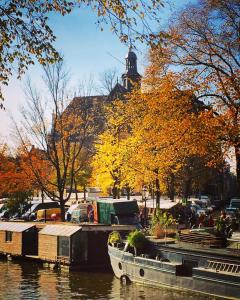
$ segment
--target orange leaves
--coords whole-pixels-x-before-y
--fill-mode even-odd
[[[24,171],[21,165],[19,157],[15,158],[8,156],[6,152],[5,155],[1,155],[0,170],[0,186],[1,194],[11,194],[17,192],[21,192],[31,190],[32,186],[32,178],[27,175]]]
[[[10,195],[14,193],[23,192],[33,191],[35,189],[41,189],[36,180],[40,177],[43,182],[47,180],[51,174],[51,168],[50,164],[46,159],[43,152],[33,147],[30,151],[22,148],[19,148],[15,157],[9,156],[6,152],[3,156],[1,153],[0,172],[0,187],[1,193],[4,193]]]
[[[179,79],[177,74],[171,74],[156,78],[150,74],[146,78],[143,83],[148,86],[147,91],[143,92],[137,91],[133,92],[127,104],[126,112],[132,116],[132,133],[138,140],[138,147],[135,159],[137,164],[141,164],[143,169],[144,168],[152,171],[154,177],[154,170],[158,169],[161,173],[168,172],[169,168],[173,173],[179,171],[187,162],[189,157],[194,156],[202,157],[207,156],[209,160],[215,159],[215,152],[218,153],[218,158],[223,158],[219,155],[220,149],[215,130],[218,126],[215,119],[212,115],[212,111],[206,111],[200,102],[196,100],[191,90],[179,90],[178,85]]]

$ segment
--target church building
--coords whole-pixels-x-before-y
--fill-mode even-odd
[[[125,57],[125,71],[122,75],[122,85],[118,81],[115,86],[109,94],[110,95],[102,95],[88,96],[74,97],[73,99],[67,107],[64,113],[70,114],[74,114],[82,112],[82,109],[88,110],[92,115],[93,123],[94,121],[96,127],[96,131],[93,138],[103,131],[105,123],[104,106],[110,103],[116,99],[123,99],[125,94],[131,91],[135,83],[140,85],[141,81],[141,76],[137,70],[137,57],[130,46],[128,52]]]
[[[122,75],[122,83],[121,85],[118,81],[115,86],[112,90],[109,95],[97,95],[93,96],[77,97],[74,98],[67,109],[69,109],[72,105],[75,106],[77,102],[81,102],[84,99],[89,102],[89,106],[91,101],[92,102],[102,102],[102,104],[111,102],[115,99],[124,97],[123,96],[123,95],[131,91],[133,87],[136,83],[140,84],[141,80],[141,75],[138,73],[137,68],[137,57],[135,53],[133,51],[131,46],[130,45],[128,52],[125,57],[125,71]]]
[[[122,84],[118,83],[115,86],[108,96],[108,98],[110,101],[120,97],[120,96],[125,94],[128,92],[130,92],[133,87],[134,84],[140,84],[141,80],[141,75],[138,73],[137,68],[137,58],[136,54],[132,51],[132,47],[130,46],[127,54],[125,57],[125,71],[122,75]]]

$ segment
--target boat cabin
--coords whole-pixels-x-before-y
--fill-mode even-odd
[[[83,250],[81,246],[82,242],[81,241],[82,237],[81,232],[82,228],[78,226],[64,225],[46,225],[39,233],[39,248],[38,246],[39,254],[39,258],[45,261],[52,262],[60,262],[67,265],[76,264],[81,261],[84,254]]]
[[[33,224],[26,223],[10,222],[0,222],[0,252],[5,254],[16,255],[22,255],[20,256],[29,255],[37,255],[37,243],[38,239],[37,236],[38,234],[36,226]]]

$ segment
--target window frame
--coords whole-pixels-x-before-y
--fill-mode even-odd
[[[5,242],[8,243],[12,242],[13,238],[13,232],[11,231],[5,231]]]

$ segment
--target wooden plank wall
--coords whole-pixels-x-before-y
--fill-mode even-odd
[[[57,254],[58,250],[57,244],[58,240],[57,236],[53,236],[47,235],[39,234],[38,247],[38,255],[41,259],[45,260],[51,260],[55,261],[57,257],[58,253]]]
[[[7,242],[5,241],[6,235],[6,231],[0,231],[0,252],[16,255],[22,255],[22,233],[17,232],[13,232],[12,236],[12,240],[11,242]]]

